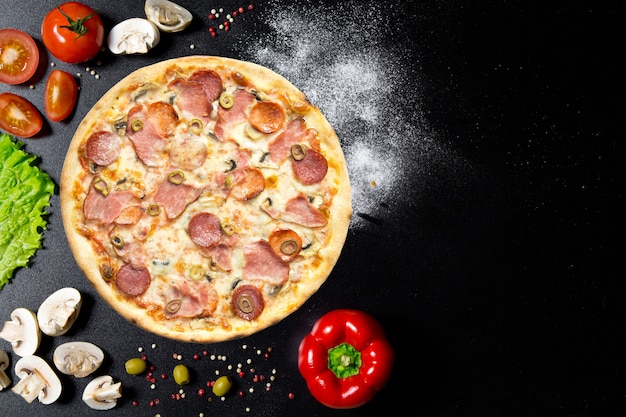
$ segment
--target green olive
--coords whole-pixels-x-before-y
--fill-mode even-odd
[[[231,388],[233,384],[232,378],[229,376],[220,376],[215,382],[212,388],[213,393],[218,396],[222,396],[226,395]]]
[[[173,373],[175,382],[179,385],[184,385],[189,383],[190,381],[190,374],[189,370],[185,365],[181,364],[178,365],[174,367]]]
[[[146,361],[140,358],[132,358],[127,360],[125,364],[125,368],[127,373],[131,375],[138,375],[144,372],[147,368]]]
[[[220,95],[219,99],[219,103],[223,108],[228,109],[234,106],[234,99],[233,95],[229,93],[224,92]]]

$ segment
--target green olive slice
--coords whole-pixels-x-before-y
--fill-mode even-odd
[[[94,189],[95,189],[101,193],[102,195],[106,197],[109,193],[108,187],[107,183],[101,178],[99,177],[94,180],[93,185]]]
[[[182,300],[180,299],[173,299],[166,303],[165,308],[166,312],[170,314],[174,314],[180,310],[182,304]]]
[[[183,171],[179,170],[176,170],[171,172],[168,176],[168,180],[172,183],[178,185],[185,181],[185,175]]]
[[[117,248],[120,249],[124,247],[124,240],[121,236],[117,235],[113,235],[110,240],[112,245]]]
[[[295,144],[291,146],[290,152],[293,159],[297,161],[303,160],[306,154],[306,146],[302,144]]]
[[[190,120],[189,124],[189,128],[192,133],[197,134],[201,133],[203,129],[203,123],[200,119],[194,118]]]
[[[134,133],[143,129],[144,125],[143,121],[138,119],[136,119],[131,122],[131,128]]]
[[[234,97],[233,95],[229,93],[224,92],[220,95],[219,99],[219,103],[222,107],[226,109],[230,109],[234,104]]]
[[[160,206],[157,204],[151,204],[147,207],[147,211],[148,215],[153,216],[155,216],[159,215],[160,211]]]

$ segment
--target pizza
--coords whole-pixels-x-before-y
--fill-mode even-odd
[[[344,246],[352,213],[350,184],[344,155],[337,134],[318,108],[295,86],[271,69],[249,62],[222,57],[194,56],[166,60],[135,70],[107,91],[83,118],[71,140],[63,166],[60,187],[60,203],[65,232],[75,260],[98,294],[119,314],[142,329],[178,341],[212,343],[243,337],[271,326],[296,310],[320,288],[332,271]]]

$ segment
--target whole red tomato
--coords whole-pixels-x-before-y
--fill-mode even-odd
[[[62,61],[69,63],[81,63],[93,58],[101,49],[104,39],[104,25],[102,19],[91,7],[79,2],[67,2],[50,11],[44,18],[41,29],[43,43],[54,56]]]

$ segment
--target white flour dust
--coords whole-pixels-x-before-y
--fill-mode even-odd
[[[404,202],[411,192],[411,178],[415,178],[415,170],[424,170],[424,159],[429,157],[420,155],[432,147],[432,140],[423,127],[424,120],[419,116],[419,98],[412,85],[419,82],[412,71],[415,64],[405,55],[403,45],[394,42],[391,12],[397,5],[374,2],[348,1],[332,8],[312,5],[306,8],[295,5],[273,9],[270,2],[266,7],[264,20],[272,30],[272,34],[261,39],[246,39],[242,44],[252,60],[274,70],[289,80],[307,95],[308,99],[320,109],[335,129],[341,141],[346,158],[352,187],[354,216],[350,227],[355,228],[374,223],[383,223],[387,211]]]

